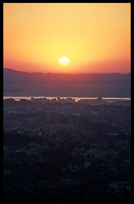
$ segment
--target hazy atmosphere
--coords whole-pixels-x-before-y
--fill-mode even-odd
[[[131,3],[3,3],[3,113],[3,201],[38,201],[108,201],[132,201],[131,192]]]
[[[131,38],[130,31],[131,19],[130,21],[131,13],[131,7],[130,3],[3,3],[4,31],[4,67],[22,71],[35,72],[39,71],[42,72],[46,72],[81,73],[93,73],[130,72],[130,50]],[[69,58],[70,62],[68,66],[60,66],[59,61],[60,57],[65,57]]]

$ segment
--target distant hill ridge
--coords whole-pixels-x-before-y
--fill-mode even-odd
[[[3,71],[3,77],[4,87],[3,92],[4,96],[52,96],[56,97],[58,96],[65,97],[69,96],[70,97],[96,97],[100,96],[105,97],[130,97],[130,73],[126,74],[115,73],[105,74],[75,74],[53,73],[45,73],[35,72],[31,73],[25,72],[4,68]]]
[[[19,71],[7,68],[4,68],[3,71],[3,75],[4,83],[11,83],[11,82],[15,83],[20,82],[18,83],[25,82],[25,83],[28,82],[28,83],[33,82],[45,83],[45,82],[49,83],[60,82],[72,82],[85,83],[97,85],[98,83],[104,85],[122,85],[130,85],[130,73],[126,74],[114,73],[96,74],[73,74],[55,73],[47,73],[35,72],[31,73],[27,72]]]

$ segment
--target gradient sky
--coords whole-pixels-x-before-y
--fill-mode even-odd
[[[131,70],[131,22],[131,3],[4,3],[3,6],[3,24],[4,38],[3,49],[4,57],[3,61],[4,67],[22,71],[35,72],[35,71],[42,72],[49,72],[90,73],[130,72]],[[68,66],[64,67],[59,64],[59,59],[64,56],[69,57],[70,61]]]

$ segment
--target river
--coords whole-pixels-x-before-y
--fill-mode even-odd
[[[4,101],[6,99],[10,99],[11,98],[16,100],[14,101],[19,101],[21,99],[31,100],[32,95],[31,97],[23,96],[18,96],[20,97],[14,96],[3,96]],[[117,97],[102,97],[102,100],[107,100],[111,101],[115,100],[113,101],[117,100],[115,101],[121,100],[125,100],[129,101],[132,99],[129,97],[121,97],[123,98]],[[70,97],[76,100],[74,101],[76,102],[82,99],[94,100],[98,98],[96,97]],[[54,98],[58,98],[56,97],[47,97],[43,96],[45,97],[41,96],[37,96],[39,97],[34,97],[35,99],[40,98],[44,98],[44,97],[50,100]],[[65,99],[69,97],[60,97],[62,100],[64,98]]]

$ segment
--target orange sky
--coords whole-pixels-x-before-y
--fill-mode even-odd
[[[131,3],[4,3],[3,8],[4,12],[3,17],[4,21],[3,25],[4,37],[3,47],[4,59],[3,58],[4,67],[22,71],[35,72],[33,71],[49,72],[90,73],[130,72],[131,68],[131,35]],[[59,64],[59,59],[64,56],[67,57],[71,60],[68,66],[64,67]]]

